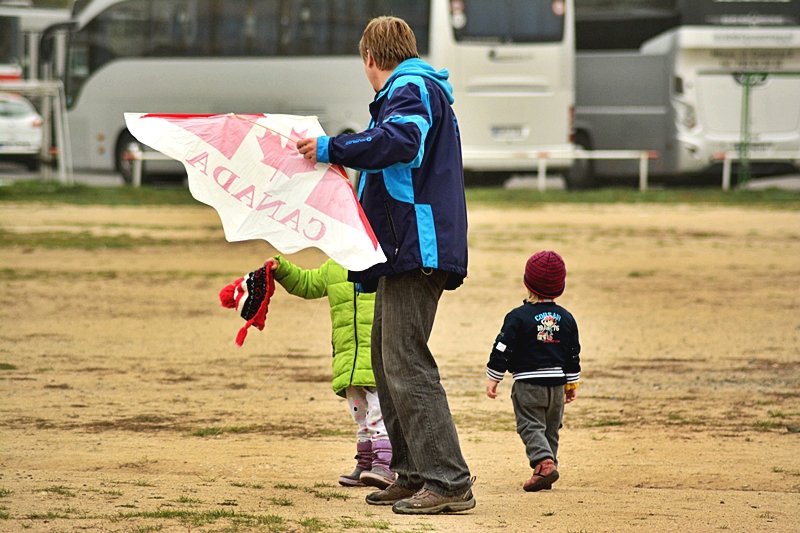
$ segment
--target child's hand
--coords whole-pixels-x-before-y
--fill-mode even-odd
[[[497,387],[500,382],[487,378],[486,386],[485,388],[487,397],[493,399],[497,397]]]
[[[573,401],[577,398],[577,389],[573,388],[574,389],[565,389],[565,403],[569,403]]]
[[[270,266],[270,270],[273,271],[277,270],[278,266],[279,266],[279,262],[276,258],[272,257],[269,257],[264,263],[271,262]]]

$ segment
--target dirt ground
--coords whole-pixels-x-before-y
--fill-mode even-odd
[[[363,503],[369,488],[339,488],[335,479],[353,468],[354,427],[344,402],[329,389],[330,330],[327,301],[303,301],[277,289],[264,332],[251,331],[242,349],[232,343],[242,319],[218,305],[217,290],[274,253],[264,242],[225,244],[216,214],[207,207],[86,207],[3,204],[0,213],[0,531],[217,532],[259,531],[524,532],[715,531],[800,532],[800,212],[690,205],[553,205],[522,210],[470,206],[470,274],[463,288],[443,296],[432,340],[466,458],[475,476],[476,509],[460,515],[409,517]],[[514,424],[508,378],[497,401],[484,397],[484,364],[505,312],[522,301],[521,273],[527,256],[541,248],[556,249],[567,259],[568,288],[560,302],[574,313],[581,327],[583,378],[577,401],[567,407],[560,449],[561,478],[551,492],[524,494],[520,484],[531,474]],[[312,268],[324,259],[318,251],[295,254],[297,263]]]

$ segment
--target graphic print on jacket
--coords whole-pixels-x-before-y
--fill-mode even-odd
[[[554,333],[559,332],[559,323],[561,316],[557,313],[547,312],[545,313],[541,313],[535,316],[534,319],[538,323],[537,328],[537,340],[542,342],[551,343],[559,343],[560,339],[554,338]]]

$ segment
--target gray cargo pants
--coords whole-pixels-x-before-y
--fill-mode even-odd
[[[517,422],[517,431],[525,445],[526,453],[532,469],[542,460],[550,458],[557,464],[557,455],[559,434],[564,408],[565,400],[564,386],[544,386],[520,381],[513,383],[512,392],[512,400]]]

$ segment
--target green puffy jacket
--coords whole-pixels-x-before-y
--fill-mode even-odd
[[[375,386],[375,378],[372,370],[370,349],[375,297],[375,293],[358,293],[353,283],[347,281],[348,271],[330,258],[317,269],[302,269],[280,256],[276,256],[279,265],[274,274],[275,279],[291,294],[307,299],[315,299],[327,296],[329,302],[332,327],[332,344],[333,348],[332,371],[332,388],[337,395],[344,396],[346,388],[350,386]]]

